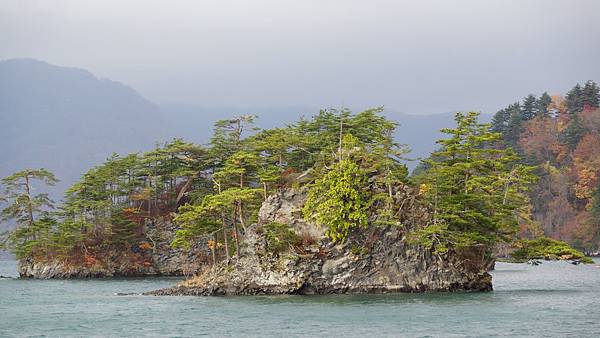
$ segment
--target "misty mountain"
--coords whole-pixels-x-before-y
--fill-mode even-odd
[[[44,167],[54,172],[61,181],[53,191],[53,196],[57,196],[87,169],[105,159],[112,151],[123,152],[135,151],[151,146],[157,135],[161,135],[162,116],[157,106],[145,99],[129,87],[114,81],[97,78],[88,71],[72,68],[60,67],[29,59],[0,61],[0,135],[2,135],[0,177],[24,168]]]
[[[159,106],[144,98],[132,88],[115,81],[98,78],[86,70],[56,66],[40,61],[29,59],[0,60],[0,133],[2,140],[0,147],[0,177],[5,176],[20,169],[43,167],[53,171],[61,181],[50,193],[56,199],[60,199],[64,190],[75,181],[88,169],[100,163],[114,152],[121,154],[149,150],[157,143],[164,142],[176,137],[196,143],[205,143],[209,141],[213,123],[217,120],[240,114],[257,114],[257,127],[267,128],[289,124],[302,116],[309,117],[318,111],[318,107],[207,107],[183,104],[166,104]],[[427,156],[435,147],[440,128],[451,126],[453,114],[423,115],[412,115],[388,111],[386,116],[401,123],[396,136],[398,141],[408,145],[412,150],[408,157],[414,158]],[[407,164],[412,168],[416,165],[416,161]]]

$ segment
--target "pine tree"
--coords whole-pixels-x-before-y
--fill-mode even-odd
[[[584,103],[583,100],[583,91],[580,84],[576,84],[566,95],[566,102],[567,110],[572,114],[582,111]]]
[[[338,153],[340,138],[340,126],[342,126],[343,134],[350,134],[356,137],[362,144],[370,146],[386,142],[393,143],[393,132],[397,126],[396,122],[391,121],[380,115],[384,108],[376,108],[363,111],[353,115],[349,109],[334,110],[336,109],[323,110],[311,120],[303,120],[291,125],[294,137],[299,142],[291,146],[288,166],[302,171],[314,167],[319,167],[330,160],[331,153]]]
[[[495,113],[495,114],[492,120],[491,125],[491,129],[492,131],[504,134],[507,130],[508,123],[510,120],[511,116],[510,112],[506,109],[502,109]]]
[[[540,97],[537,102],[537,108],[536,115],[542,117],[549,117],[550,113],[548,109],[551,103],[552,103],[552,99],[548,93],[544,92]]]
[[[582,98],[582,108],[587,106],[591,108],[598,108],[600,101],[600,89],[597,84],[593,81],[589,80],[585,84],[581,92]]]
[[[228,158],[236,152],[244,150],[243,147],[243,138],[244,132],[252,126],[256,117],[252,115],[244,115],[240,116],[237,116],[230,119],[217,121],[214,126],[214,132],[210,142],[210,156],[213,168],[217,168],[223,165]]]
[[[28,169],[20,171],[2,179],[1,182],[5,188],[5,198],[10,201],[10,205],[2,210],[2,220],[14,220],[19,224],[32,226],[35,221],[35,216],[47,209],[53,209],[53,202],[49,199],[48,194],[44,193],[33,195],[33,188],[34,181],[41,181],[44,185],[52,186],[58,181],[52,173],[45,169]]]
[[[522,115],[521,108],[519,103],[515,103],[506,107],[507,114],[510,116],[504,133],[503,138],[510,146],[517,150],[520,148],[518,142],[520,136],[522,131],[523,125],[523,120]]]
[[[525,121],[530,120],[536,116],[538,106],[538,102],[536,97],[532,94],[529,94],[528,96],[524,98],[521,108],[522,119]]]
[[[4,186],[5,190],[5,200],[9,203],[0,213],[0,220],[5,221],[10,220],[14,220],[17,226],[16,230],[12,232],[9,238],[9,247],[14,250],[21,257],[29,253],[32,249],[44,235],[48,235],[49,230],[48,226],[53,224],[48,221],[47,215],[49,210],[54,208],[53,202],[49,198],[47,193],[34,194],[33,191],[36,180],[47,186],[52,186],[58,181],[52,172],[42,168],[40,169],[26,169],[15,173],[2,179],[1,182]],[[42,219],[38,221],[37,217],[41,215]]]
[[[224,230],[224,239],[226,251],[226,258],[229,259],[229,252],[227,244],[227,231],[226,224],[221,222],[220,218],[222,213],[230,203],[226,201],[215,199],[213,195],[206,196],[201,205],[193,205],[187,204],[181,207],[177,215],[173,221],[181,227],[176,232],[175,240],[171,243],[171,247],[189,249],[201,236],[212,236],[214,243],[211,248],[213,259],[213,266],[216,262],[215,251],[219,247],[217,234],[220,230]]]
[[[573,114],[571,119],[567,127],[559,136],[559,140],[564,143],[568,145],[570,149],[574,149],[578,144],[581,139],[585,133],[585,130],[580,119],[579,114]]]
[[[489,249],[491,244],[515,230],[516,222],[515,211],[521,207],[526,199],[524,192],[527,184],[532,178],[529,173],[532,168],[516,165],[517,158],[511,149],[496,149],[490,146],[500,139],[500,134],[489,131],[489,125],[477,123],[479,113],[472,112],[467,114],[457,113],[456,118],[456,127],[441,130],[450,137],[438,141],[441,149],[433,153],[429,161],[430,168],[425,175],[425,190],[433,210],[433,223],[418,233],[425,244],[435,244],[439,253],[445,252],[449,246],[464,247],[482,245]]]

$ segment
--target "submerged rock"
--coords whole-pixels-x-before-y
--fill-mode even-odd
[[[492,291],[491,277],[487,272],[491,262],[471,253],[451,251],[442,256],[434,254],[431,249],[410,243],[405,236],[411,221],[419,222],[419,210],[417,204],[405,203],[408,210],[404,227],[395,225],[383,227],[373,226],[365,230],[355,230],[345,244],[334,245],[323,236],[324,230],[320,227],[304,222],[299,213],[306,198],[300,191],[288,190],[267,199],[259,213],[259,223],[246,228],[241,256],[207,269],[201,274],[174,287],[146,293],[150,295],[250,295],[305,294],[372,293],[446,291]],[[260,233],[264,225],[274,221],[288,224],[300,235],[317,237],[315,243],[286,253],[276,254],[269,253],[265,239]],[[404,197],[399,193],[398,198]]]

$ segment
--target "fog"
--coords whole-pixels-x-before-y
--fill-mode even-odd
[[[30,57],[61,65],[86,68],[99,76],[125,82],[156,103],[182,102],[207,106],[271,107],[282,106],[384,106],[397,111],[418,114],[463,110],[493,111],[522,97],[524,93],[564,92],[575,84],[589,79],[600,80],[600,45],[600,1],[480,1],[351,1],[347,0],[259,1],[66,1],[0,1],[0,59]]]

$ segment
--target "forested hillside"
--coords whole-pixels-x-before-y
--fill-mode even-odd
[[[589,252],[598,250],[600,245],[600,129],[599,88],[595,82],[589,81],[582,85],[578,84],[563,96],[544,93],[540,96],[529,95],[520,102],[514,103],[496,113],[492,123],[492,130],[502,133],[504,146],[513,147],[522,157],[524,163],[537,166],[534,172],[539,176],[539,181],[531,189],[530,198],[533,223],[523,222],[521,235],[530,237],[542,231],[549,236],[567,241],[576,246]]]

